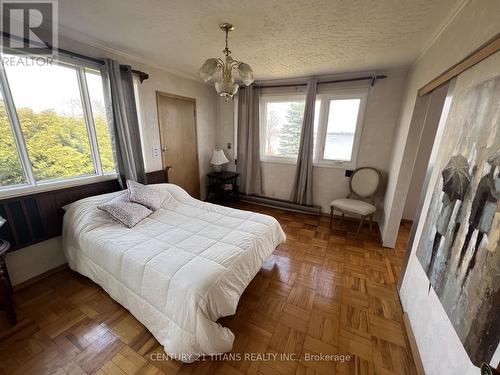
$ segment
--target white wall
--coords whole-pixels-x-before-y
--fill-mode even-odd
[[[384,175],[381,188],[377,198],[379,209],[383,208],[382,200],[385,192],[385,182],[389,168],[392,145],[397,124],[402,98],[406,85],[407,73],[405,69],[380,73],[386,74],[388,78],[377,81],[374,87],[370,88],[365,115],[358,157],[358,167],[365,166],[372,166],[381,170]],[[313,178],[314,204],[321,206],[323,212],[329,212],[329,204],[333,199],[346,197],[348,190],[348,179],[345,175],[345,170],[338,168],[314,167]],[[269,197],[283,199],[289,199],[296,165],[262,162],[263,194]],[[224,145],[234,138],[233,103],[220,100],[218,108],[218,129],[217,144]],[[225,150],[226,154],[232,158],[232,153]],[[349,87],[355,87],[352,83]]]
[[[386,206],[392,216],[387,218],[387,225],[398,224],[404,204],[405,196],[411,176],[415,154],[409,155],[404,149],[413,139],[409,137],[407,143],[405,135],[412,131],[409,127],[418,88],[461,59],[495,35],[500,29],[498,17],[500,13],[500,2],[496,0],[474,0],[467,3],[460,13],[454,18],[440,36],[415,65],[412,72],[403,110],[398,137],[392,166],[396,173],[386,196]],[[409,317],[427,375],[440,374],[479,374],[479,370],[471,363],[435,292],[429,288],[429,281],[415,255],[416,247],[421,231],[421,224],[416,231],[416,239],[414,243],[400,293],[403,306]],[[500,56],[497,52],[494,60],[490,59],[484,62],[481,68],[491,71],[500,67]],[[428,196],[423,212],[431,201]],[[436,171],[434,179],[439,177]]]
[[[413,220],[415,216],[424,180],[436,133],[441,116],[442,110],[448,89],[448,85],[443,85],[422,99],[426,100],[428,104],[425,109],[425,116],[423,120],[423,128],[421,138],[418,144],[418,151],[404,208],[403,215],[403,219],[414,221]],[[415,109],[413,116],[415,118]]]
[[[470,0],[443,30],[439,36],[413,65],[404,98],[396,139],[393,150],[389,172],[389,180],[385,196],[384,207],[385,216],[382,222],[381,228],[384,247],[394,247],[397,234],[411,180],[419,142],[422,132],[422,128],[410,128],[410,124],[418,89],[456,63],[497,34],[500,30],[499,24],[500,0]]]
[[[127,56],[117,51],[111,51],[107,48],[61,36],[58,47],[72,51],[98,58],[107,57],[113,58],[123,64],[130,64],[133,68],[149,73],[149,79],[143,82],[138,88],[140,108],[140,119],[142,139],[146,171],[154,171],[162,168],[161,157],[153,157],[152,147],[160,147],[159,133],[156,100],[156,90],[197,99],[196,100],[198,147],[201,185],[201,198],[205,197],[206,174],[211,170],[210,160],[212,152],[215,147],[216,131],[217,96],[213,87],[200,82],[159,69],[137,61],[134,57]],[[7,259],[11,280],[14,285],[34,277],[66,262],[61,248],[60,237],[12,252]]]
[[[61,238],[60,236],[8,253],[6,261],[12,285],[16,285],[57,267],[67,262],[61,246]]]
[[[237,98],[226,102],[222,97],[218,97],[217,102],[217,115],[216,138],[216,147],[224,150],[225,154],[230,161],[228,165],[224,166],[227,170],[236,171],[235,158],[235,133],[234,129],[235,125],[235,108],[237,105]],[[228,143],[231,143],[231,149],[226,148]]]

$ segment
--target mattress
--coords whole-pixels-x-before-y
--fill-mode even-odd
[[[280,225],[273,217],[202,202],[191,197],[181,188],[172,184],[148,185],[169,193],[161,208],[131,229],[124,227],[96,206],[123,193],[119,192],[90,197],[65,206],[63,230],[63,246],[70,268],[96,282],[114,299],[130,311],[157,339],[170,357],[186,362],[191,362],[203,355],[220,354],[231,350],[235,334],[217,322],[218,318],[234,314],[239,300],[244,290],[276,247],[285,240],[285,235]]]

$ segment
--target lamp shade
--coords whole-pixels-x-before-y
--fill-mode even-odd
[[[208,58],[199,70],[198,73],[205,82],[209,81],[216,72],[220,69],[218,61],[216,58]]]
[[[237,83],[231,82],[226,82],[222,80],[220,81],[215,82],[215,86],[216,90],[219,94],[221,96],[227,100],[231,98],[235,95],[238,90],[239,87]]]
[[[228,163],[229,163],[229,161],[225,155],[222,149],[215,149],[211,160],[211,164],[216,166],[221,165]]]
[[[245,85],[248,86],[252,83],[254,82],[255,78],[254,79],[254,74],[251,68],[248,64],[244,63],[240,63],[238,67],[238,71],[241,78]]]

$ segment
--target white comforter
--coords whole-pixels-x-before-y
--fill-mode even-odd
[[[191,197],[180,187],[170,184],[149,185],[169,191],[170,196],[160,209],[131,229],[125,227],[97,208],[100,203],[108,201],[122,192],[112,193],[83,199],[66,207],[63,231],[63,246],[70,268],[85,275],[104,288],[110,296],[125,307],[148,328],[170,356],[185,362],[192,362],[203,354],[220,354],[231,350],[234,338],[233,333],[216,322],[218,318],[234,314],[240,297],[265,260],[279,244],[285,241],[285,234],[277,221],[269,216],[220,206],[202,202]]]

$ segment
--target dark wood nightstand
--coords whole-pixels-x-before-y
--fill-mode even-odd
[[[239,195],[237,182],[237,178],[239,175],[239,173],[233,172],[225,172],[213,172],[207,174],[208,180],[207,196],[207,200],[211,202],[226,202],[230,201],[239,200]]]
[[[5,312],[8,320],[11,325],[15,325],[17,321],[14,306],[12,299],[12,286],[9,277],[6,264],[6,258],[7,252],[10,247],[10,243],[4,240],[0,240],[0,305]]]

